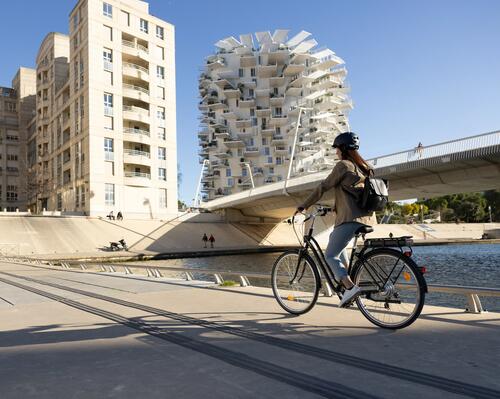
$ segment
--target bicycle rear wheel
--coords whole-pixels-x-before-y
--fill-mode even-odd
[[[300,254],[298,250],[284,252],[276,261],[273,267],[271,278],[273,292],[276,299],[283,309],[292,314],[303,314],[311,310],[317,300],[320,287],[320,278],[316,266],[310,256],[306,254],[302,254],[299,261]]]
[[[353,280],[364,292],[356,300],[357,307],[367,319],[376,325],[385,328],[396,329],[403,328],[410,325],[418,318],[424,305],[426,289],[426,283],[415,262],[395,249],[375,249],[358,261],[353,269]]]

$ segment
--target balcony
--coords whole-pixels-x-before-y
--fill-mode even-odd
[[[151,164],[150,153],[148,152],[137,150],[128,149],[124,149],[124,157],[123,161],[124,163],[150,166]]]
[[[129,120],[137,121],[149,124],[150,115],[148,110],[140,107],[134,106],[130,106],[124,105],[123,108],[123,118]]]
[[[241,140],[236,140],[232,139],[234,140],[228,140],[224,141],[224,144],[229,148],[241,148],[245,147],[245,143]]]
[[[263,126],[262,128],[261,126],[261,131],[260,131],[262,136],[265,137],[272,136],[274,135],[276,131],[274,127],[269,127]]]
[[[144,81],[149,81],[149,69],[133,63],[123,63],[123,75],[134,78],[143,80]]]
[[[287,144],[288,141],[284,136],[280,135],[275,135],[272,137],[271,144],[272,145],[282,145]]]
[[[285,78],[283,77],[271,77],[269,80],[269,86],[272,87],[278,87],[283,86],[285,82]]]
[[[250,67],[255,67],[257,64],[257,60],[256,56],[252,55],[250,56],[242,56],[240,59],[240,66],[241,68]]]
[[[251,119],[239,119],[237,120],[236,121],[236,128],[247,128],[251,127],[252,122]]]
[[[284,104],[285,100],[285,99],[284,95],[280,94],[275,94],[271,93],[270,98],[270,105],[273,106],[281,106]]]
[[[137,172],[129,172],[125,171],[124,174],[124,183],[125,185],[134,186],[140,186],[145,187],[150,186],[151,182],[151,176],[149,173]]]
[[[146,102],[149,102],[149,90],[145,88],[138,86],[124,83],[123,86],[123,96],[126,97]]]
[[[228,98],[238,98],[241,94],[241,92],[239,90],[235,89],[231,86],[226,86],[223,91],[223,92],[227,99]]]
[[[215,129],[214,134],[216,138],[220,138],[224,139],[229,138],[231,137],[229,133],[230,132],[224,131],[226,130]]]
[[[260,65],[258,68],[258,77],[263,78],[269,78],[276,75],[277,69],[277,65]]]
[[[279,146],[275,147],[275,155],[288,155],[288,153],[289,153],[287,148],[283,146]]]
[[[279,114],[275,114],[277,115],[272,115],[270,119],[269,120],[269,124],[272,126],[282,126],[286,124],[288,119],[287,116]]]
[[[244,156],[247,157],[258,156],[260,155],[260,151],[258,147],[246,147],[244,151]]]
[[[303,72],[304,72],[305,68],[305,65],[303,64],[289,64],[285,69],[283,72],[284,76],[294,76]]]
[[[255,99],[251,98],[247,99],[241,100],[239,102],[239,106],[242,108],[246,108],[255,107]]]
[[[257,107],[256,112],[257,117],[268,117],[271,113],[271,109],[269,108],[258,108]]]
[[[122,51],[124,54],[128,54],[132,56],[138,57],[142,59],[147,60],[149,59],[149,49],[146,47],[142,45],[132,41],[126,40],[122,40]]]
[[[148,144],[150,143],[150,132],[145,130],[132,128],[124,128],[123,131],[123,141],[136,142]]]
[[[269,96],[270,90],[269,88],[262,88],[258,89],[255,89],[255,93],[257,97],[265,97]]]

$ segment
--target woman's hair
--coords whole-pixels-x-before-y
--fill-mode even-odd
[[[341,156],[343,160],[349,160],[355,164],[356,166],[360,168],[362,172],[366,175],[370,174],[372,169],[369,165],[359,153],[357,150],[345,149],[341,148]]]

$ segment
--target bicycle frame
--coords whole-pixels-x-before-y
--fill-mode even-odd
[[[296,270],[291,280],[294,281],[299,273],[299,269],[300,263],[304,254],[308,254],[310,249],[320,272],[325,278],[330,287],[338,294],[342,292],[342,284],[336,278],[328,265],[324,254],[317,240],[313,236],[315,218],[319,215],[325,215],[327,211],[322,209],[316,213],[308,216],[305,221],[311,219],[312,221],[308,231],[303,237],[304,245],[300,251]],[[349,274],[356,258],[362,262],[373,281],[377,285],[377,289],[374,289],[373,292],[378,292],[384,288],[391,277],[392,273],[396,269],[399,259],[394,265],[391,271],[387,274],[380,268],[375,267],[368,262],[364,256],[369,247],[364,247],[357,252],[356,245],[359,238],[360,234],[355,235],[354,245],[349,258],[349,263],[346,268]],[[392,282],[396,281],[399,277],[400,272]],[[403,252],[401,246],[399,251]],[[365,290],[366,293],[372,290]]]

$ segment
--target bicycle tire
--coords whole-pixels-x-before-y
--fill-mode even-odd
[[[427,291],[427,286],[423,276],[415,262],[409,257],[394,249],[386,248],[379,248],[370,251],[367,255],[357,261],[352,270],[351,277],[355,283],[362,287],[373,281],[373,277],[369,275],[365,261],[366,262],[371,260],[370,266],[377,265],[378,270],[384,270],[384,267],[375,261],[378,257],[379,262],[384,259],[394,259],[395,265],[402,264],[401,270],[397,274],[397,281],[387,284],[389,288],[374,294],[386,298],[371,298],[371,294],[362,294],[356,300],[357,307],[368,320],[379,327],[390,329],[399,329],[404,328],[412,324],[419,316],[422,310],[425,300],[425,295]],[[388,315],[390,311],[391,306],[396,307],[398,299],[402,303],[402,294],[408,293],[413,290],[415,291],[415,303],[410,303],[413,308],[406,317],[402,311],[393,313],[401,319],[397,322],[392,322],[386,321],[386,317],[382,317],[382,314]],[[383,308],[376,306],[371,306],[372,303],[383,303]],[[399,280],[402,275],[405,281]],[[390,269],[390,264],[386,269]]]
[[[301,254],[301,265],[308,268],[301,272],[303,277],[308,279],[303,279],[303,283],[295,287],[291,286],[289,280],[287,286],[287,281],[294,273],[293,265],[297,266],[297,260],[300,255],[300,250],[291,250],[285,252],[278,257],[273,266],[271,276],[271,283],[274,295],[279,305],[287,312],[296,315],[304,314],[311,310],[317,301],[321,284],[318,270],[316,265],[310,255],[306,254]],[[288,262],[290,267],[286,268],[285,262]],[[283,289],[277,286],[283,284]],[[303,298],[303,300],[297,300],[297,298]],[[307,280],[313,279],[312,282]],[[295,304],[294,308],[291,304]]]

